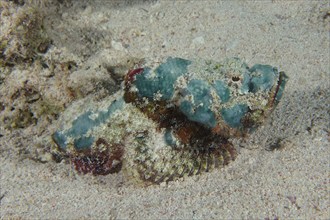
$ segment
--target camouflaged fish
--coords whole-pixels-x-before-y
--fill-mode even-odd
[[[274,66],[257,64],[250,68],[238,58],[227,59],[223,62],[218,62],[206,60],[191,60],[170,57],[162,62],[146,63],[140,65],[127,73],[121,90],[101,102],[86,100],[72,106],[61,116],[62,127],[52,137],[57,146],[61,150],[61,154],[70,158],[76,169],[80,173],[91,173],[95,175],[102,175],[122,171],[130,179],[152,183],[158,183],[170,181],[185,176],[194,175],[224,166],[236,157],[236,151],[234,147],[227,139],[244,136],[261,124],[274,108],[282,97],[287,78],[284,72],[279,72]]]

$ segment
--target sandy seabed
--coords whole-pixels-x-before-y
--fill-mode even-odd
[[[43,158],[31,159],[23,154],[39,154],[40,143],[52,133],[59,123],[55,120],[49,125],[44,121],[17,129],[9,129],[1,121],[0,138],[0,167],[1,175],[0,218],[30,219],[216,219],[330,219],[329,125],[330,85],[329,23],[330,9],[328,1],[172,1],[118,1],[106,0],[91,1],[83,0],[50,2],[43,4],[38,1],[29,2],[45,10],[44,26],[52,44],[44,56],[59,56],[53,59],[75,62],[75,69],[69,71],[69,82],[78,88],[80,83],[108,79],[107,64],[120,57],[145,57],[159,59],[169,56],[222,60],[227,57],[238,57],[244,60],[251,66],[256,63],[269,64],[285,71],[289,78],[283,99],[265,124],[245,140],[233,142],[240,146],[237,159],[222,169],[164,184],[145,187],[127,183],[120,173],[106,176],[78,175],[69,164],[59,163]],[[41,84],[44,89],[61,99],[66,104],[70,103],[65,95],[49,90],[59,85],[48,80]],[[10,76],[25,77],[35,76],[27,70],[12,67]],[[6,77],[0,88],[13,88],[20,80],[10,80]],[[116,81],[112,79],[106,86],[107,91],[116,91]],[[86,83],[82,87],[88,96],[95,85]],[[44,148],[49,148],[46,140]],[[274,151],[274,144],[278,145]]]

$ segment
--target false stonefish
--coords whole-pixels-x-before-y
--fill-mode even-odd
[[[165,182],[185,176],[195,175],[225,165],[236,157],[235,147],[229,142],[229,138],[244,136],[261,124],[277,104],[283,93],[287,77],[284,72],[279,72],[276,68],[269,65],[257,64],[249,68],[247,64],[237,58],[231,58],[221,62],[205,60],[191,60],[170,57],[163,61],[140,64],[134,69],[128,72],[122,84],[122,89],[100,102],[96,102],[91,99],[82,100],[68,108],[60,118],[62,125],[59,130],[53,134],[52,138],[62,155],[70,159],[76,170],[80,173],[91,173],[95,175],[102,175],[122,171],[127,178],[146,182],[155,183]]]

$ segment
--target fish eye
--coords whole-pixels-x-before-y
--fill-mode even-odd
[[[233,76],[232,78],[232,82],[233,81],[235,82],[240,81],[240,77],[236,76]]]

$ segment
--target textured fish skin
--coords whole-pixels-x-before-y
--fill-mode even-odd
[[[237,58],[231,58],[221,62],[202,60],[190,60],[170,57],[160,63],[145,63],[128,72],[124,81],[122,89],[101,103],[84,102],[77,107],[74,106],[62,116],[63,126],[51,136],[62,154],[70,158],[79,173],[91,173],[95,175],[104,175],[122,170],[128,178],[143,182],[158,183],[170,181],[185,176],[195,175],[226,165],[237,156],[235,147],[227,140],[232,137],[245,136],[259,126],[272,111],[282,97],[287,77],[284,73],[269,65],[256,64],[250,68],[244,62]]]

